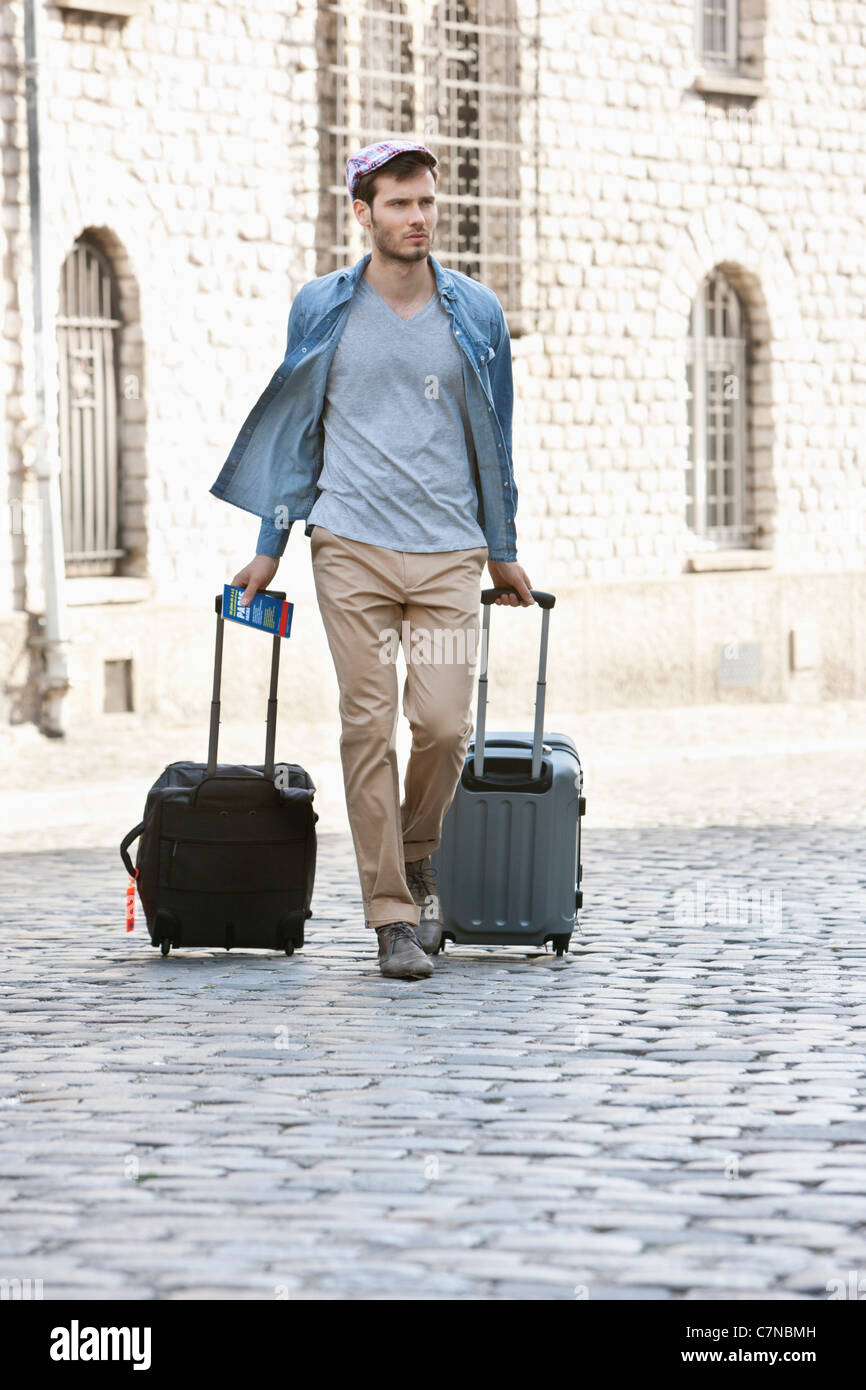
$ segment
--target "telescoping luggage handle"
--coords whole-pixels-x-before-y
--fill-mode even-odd
[[[481,663],[478,687],[478,700],[473,771],[477,778],[483,776],[487,695],[487,671],[490,613],[491,606],[499,596],[506,594],[518,594],[517,588],[506,586],[481,590],[481,602],[483,606],[482,628]],[[539,778],[541,770],[548,638],[549,612],[555,604],[555,598],[552,594],[534,589],[529,589],[530,594],[542,611],[542,621],[532,753],[532,779]]]
[[[215,610],[217,618],[216,631],[213,689],[210,723],[207,774],[212,775],[216,773],[220,716],[220,702],[224,623],[222,611],[223,595],[219,593],[215,599]],[[273,637],[266,729],[266,743],[263,775],[273,781],[275,770],[275,749],[278,678],[281,636],[277,634]],[[257,592],[285,600],[286,592],[262,589]]]

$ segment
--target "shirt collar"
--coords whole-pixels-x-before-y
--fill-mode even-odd
[[[345,287],[345,292],[340,299],[341,303],[353,294],[359,280],[371,258],[372,252],[367,252],[359,261],[339,274],[337,280],[338,286]],[[455,299],[453,278],[447,270],[442,267],[432,253],[428,253],[428,259],[433,268],[438,292],[440,296],[451,300]]]

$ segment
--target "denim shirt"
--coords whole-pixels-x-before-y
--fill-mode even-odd
[[[294,520],[306,520],[316,499],[323,460],[323,412],[328,371],[359,279],[372,256],[369,252],[351,268],[336,270],[305,284],[294,298],[289,316],[286,356],[247,418],[210,492],[217,497],[263,518],[256,553],[282,556]],[[429,254],[441,303],[451,320],[452,331],[463,352],[463,380],[474,449],[476,489],[479,497],[478,521],[486,538],[490,561],[515,561],[517,490],[513,474],[511,430],[513,391],[510,338],[503,310],[494,291],[460,272],[445,269]]]

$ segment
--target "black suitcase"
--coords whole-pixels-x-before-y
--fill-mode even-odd
[[[304,923],[310,916],[316,864],[316,815],[312,805],[315,787],[308,773],[299,765],[274,763],[280,635],[273,638],[264,765],[217,765],[224,622],[221,598],[218,594],[213,690],[207,764],[180,761],[167,766],[147,795],[143,820],[125,836],[119,850],[130,876],[135,877],[152,944],[167,955],[171,946],[264,948],[289,954],[304,944]],[[130,844],[140,836],[135,870],[128,854]],[[264,590],[282,599],[286,594]]]

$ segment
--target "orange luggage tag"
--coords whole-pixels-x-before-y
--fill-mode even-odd
[[[133,875],[130,876],[126,890],[126,933],[130,932],[134,930],[134,916],[135,902],[136,880],[138,876],[139,870],[136,866]]]

